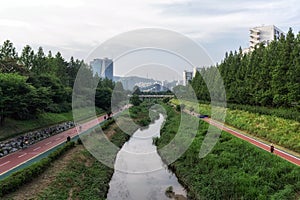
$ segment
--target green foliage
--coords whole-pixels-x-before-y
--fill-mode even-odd
[[[83,144],[81,139],[80,136],[77,140],[77,145],[82,145]]]
[[[25,184],[29,182],[34,178],[38,176],[46,170],[50,165],[53,161],[57,159],[67,151],[75,146],[75,142],[70,142],[68,143],[62,147],[51,153],[48,157],[41,160],[24,169],[14,173],[8,177],[3,180],[0,181],[0,197],[4,196],[4,195],[17,190],[20,187]]]
[[[296,37],[290,29],[286,36],[272,42],[267,46],[261,44],[252,52],[247,54],[243,54],[241,49],[238,51],[226,53],[224,60],[216,67],[204,68],[197,74],[191,83],[196,93],[198,99],[205,101],[218,100],[218,96],[214,96],[214,89],[218,80],[214,71],[218,69],[223,79],[228,103],[257,106],[293,108],[299,112],[300,108],[300,61],[299,57],[300,49],[300,32]],[[211,89],[209,93],[207,88]]]
[[[101,126],[102,130],[106,130],[109,126],[115,122],[113,118],[106,120]]]
[[[225,119],[226,123],[241,130],[245,131],[250,134],[258,137],[287,148],[296,152],[300,153],[300,134],[299,136],[300,128],[300,122],[295,120],[281,118],[276,116],[282,112],[282,109],[276,109],[272,111],[262,109],[261,112],[255,112],[260,108],[255,108],[248,106],[242,106],[231,106],[234,108],[244,108],[244,110],[232,109],[228,108],[226,111],[226,117]],[[199,113],[211,116],[211,106],[206,104],[199,104]],[[185,101],[184,103],[188,106],[197,109],[197,104]],[[172,103],[179,105],[178,100],[171,100]],[[220,115],[214,114],[216,120],[221,120],[217,118]],[[268,113],[268,115],[264,114],[259,114],[262,113]],[[251,110],[252,112],[246,111]],[[273,115],[271,114],[276,113]]]
[[[0,93],[1,97],[0,102],[0,126],[4,126],[4,120],[8,117],[20,120],[31,119],[35,119],[39,113],[47,112],[58,113],[67,112],[71,110],[72,92],[73,86],[76,78],[84,86],[74,89],[75,95],[79,95],[82,99],[83,106],[90,105],[95,100],[96,106],[105,110],[110,110],[111,100],[111,94],[115,84],[111,80],[94,77],[90,66],[79,60],[74,60],[73,56],[68,63],[58,51],[53,58],[51,50],[46,57],[42,47],[39,47],[36,53],[28,44],[24,47],[19,57],[12,42],[7,40],[0,47]],[[96,87],[96,93],[95,98],[90,95],[86,95],[89,90]],[[79,68],[82,75],[78,77]]]
[[[141,93],[140,88],[138,86],[134,86],[133,91],[133,93],[131,94],[136,95],[140,95]]]
[[[246,111],[251,113],[255,113],[263,115],[270,115],[282,118],[289,119],[297,121],[300,121],[300,112],[293,108],[274,108],[259,106],[242,105],[238,104],[227,104],[227,107],[233,110],[241,110]]]
[[[163,103],[168,103],[170,100],[170,98],[166,97],[168,98],[163,98]]]
[[[39,194],[37,199],[48,199],[46,200],[67,199],[71,195],[72,199],[105,199],[109,186],[108,184],[114,170],[97,161],[87,150],[83,150],[78,154],[74,155],[73,159],[67,164],[66,169],[62,170],[53,182],[43,191]],[[70,195],[70,190],[72,192]]]
[[[5,140],[9,138],[14,137],[21,134],[41,128],[67,121],[72,121],[73,119],[72,112],[69,112],[65,113],[58,113],[60,114],[54,113],[44,113],[38,114],[36,119],[21,120],[17,120],[9,118],[6,119],[6,123],[1,127],[0,132],[0,141]]]
[[[101,108],[105,110],[106,110],[110,109],[111,103],[110,99],[111,101],[112,90],[109,88],[97,88],[96,91],[95,100],[95,104],[96,106]]]
[[[86,150],[85,150],[74,156],[74,158],[67,166],[59,175],[54,182],[51,183],[48,188],[39,195],[38,199],[56,200],[57,199],[68,199],[70,196],[70,191],[72,191],[71,198],[74,199],[106,199],[106,195],[108,191],[109,187],[109,183],[114,171],[114,170],[110,168],[98,161]],[[111,142],[115,144],[117,147],[121,148],[125,142],[129,140],[130,137],[127,133],[129,132],[124,133],[120,128],[115,128],[108,125],[113,123],[113,120],[107,120],[107,126],[106,131],[110,131],[112,128],[115,132],[111,138]],[[131,111],[134,110],[138,111],[138,118],[132,119],[136,121],[140,119],[148,118],[148,109],[151,105],[148,103],[143,103],[137,107],[130,107]],[[135,131],[137,129],[131,129],[130,133]],[[101,126],[103,130],[105,124]]]
[[[31,85],[26,82],[27,77],[16,74],[10,73],[0,73],[0,91],[1,95],[0,104],[0,125],[4,124],[4,119],[7,117],[13,117],[17,119],[28,119],[32,115],[37,114],[39,110],[43,109],[43,106],[47,105],[49,102],[44,96],[47,91],[41,89],[37,89]]]
[[[133,94],[133,95],[130,99],[130,103],[134,105],[134,106],[138,106],[141,102],[141,100],[140,100],[138,95],[137,94]]]
[[[207,123],[200,121],[199,128],[196,137],[185,153],[176,161],[168,166],[177,176],[179,180],[187,189],[189,199],[295,199],[300,190],[300,168],[266,151],[260,149],[223,131],[219,140],[213,150],[205,158],[199,159],[199,150],[201,146],[208,127]],[[177,132],[173,131],[179,128],[180,116],[176,115],[170,108],[167,108],[168,114],[167,120],[161,132],[161,137],[156,139],[156,143],[159,150],[170,142]],[[193,116],[185,116],[192,118]],[[189,134],[188,129],[186,134]]]

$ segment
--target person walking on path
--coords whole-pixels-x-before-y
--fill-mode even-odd
[[[274,145],[272,143],[270,146],[270,152],[273,153],[274,153]]]

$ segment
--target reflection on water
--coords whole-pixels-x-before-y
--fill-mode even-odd
[[[170,173],[162,161],[156,150],[156,146],[152,144],[152,137],[159,137],[160,132],[160,128],[164,121],[162,114],[158,120],[157,120],[146,129],[136,131],[128,142],[127,141],[118,153],[115,164],[115,169],[116,169],[110,182],[110,186],[107,198],[109,200],[123,200],[127,199],[134,200],[158,200],[169,199],[165,193],[166,189],[171,185],[175,194],[186,196],[184,189],[179,183],[175,175],[171,171]]]

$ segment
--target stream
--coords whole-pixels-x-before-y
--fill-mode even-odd
[[[152,124],[150,124],[148,128],[142,130],[138,129],[132,136],[129,141],[126,142],[118,153],[115,162],[115,170],[109,185],[110,187],[107,196],[107,200],[155,200],[186,199],[186,192],[182,186],[178,182],[177,178],[167,167],[163,162],[157,152],[157,148],[152,142],[152,137],[160,137],[160,129],[164,122],[164,116],[160,114],[160,117]],[[172,193],[171,197],[167,197],[166,190],[172,185]]]

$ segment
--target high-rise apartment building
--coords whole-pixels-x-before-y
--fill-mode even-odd
[[[193,72],[184,70],[183,73],[183,85],[186,86],[191,79],[192,81],[193,76]]]
[[[268,25],[270,26],[261,26],[255,27],[250,29],[250,43],[249,48],[244,49],[243,52],[245,53],[253,51],[256,45],[262,43],[266,45],[270,44],[274,39],[279,39],[282,33],[283,34],[285,33],[282,31],[277,27],[273,25]]]
[[[107,78],[111,80],[113,80],[113,60],[108,58],[103,58],[105,59],[94,59],[94,60],[90,62],[91,67],[92,67],[94,77],[97,73],[99,77],[103,78]]]

